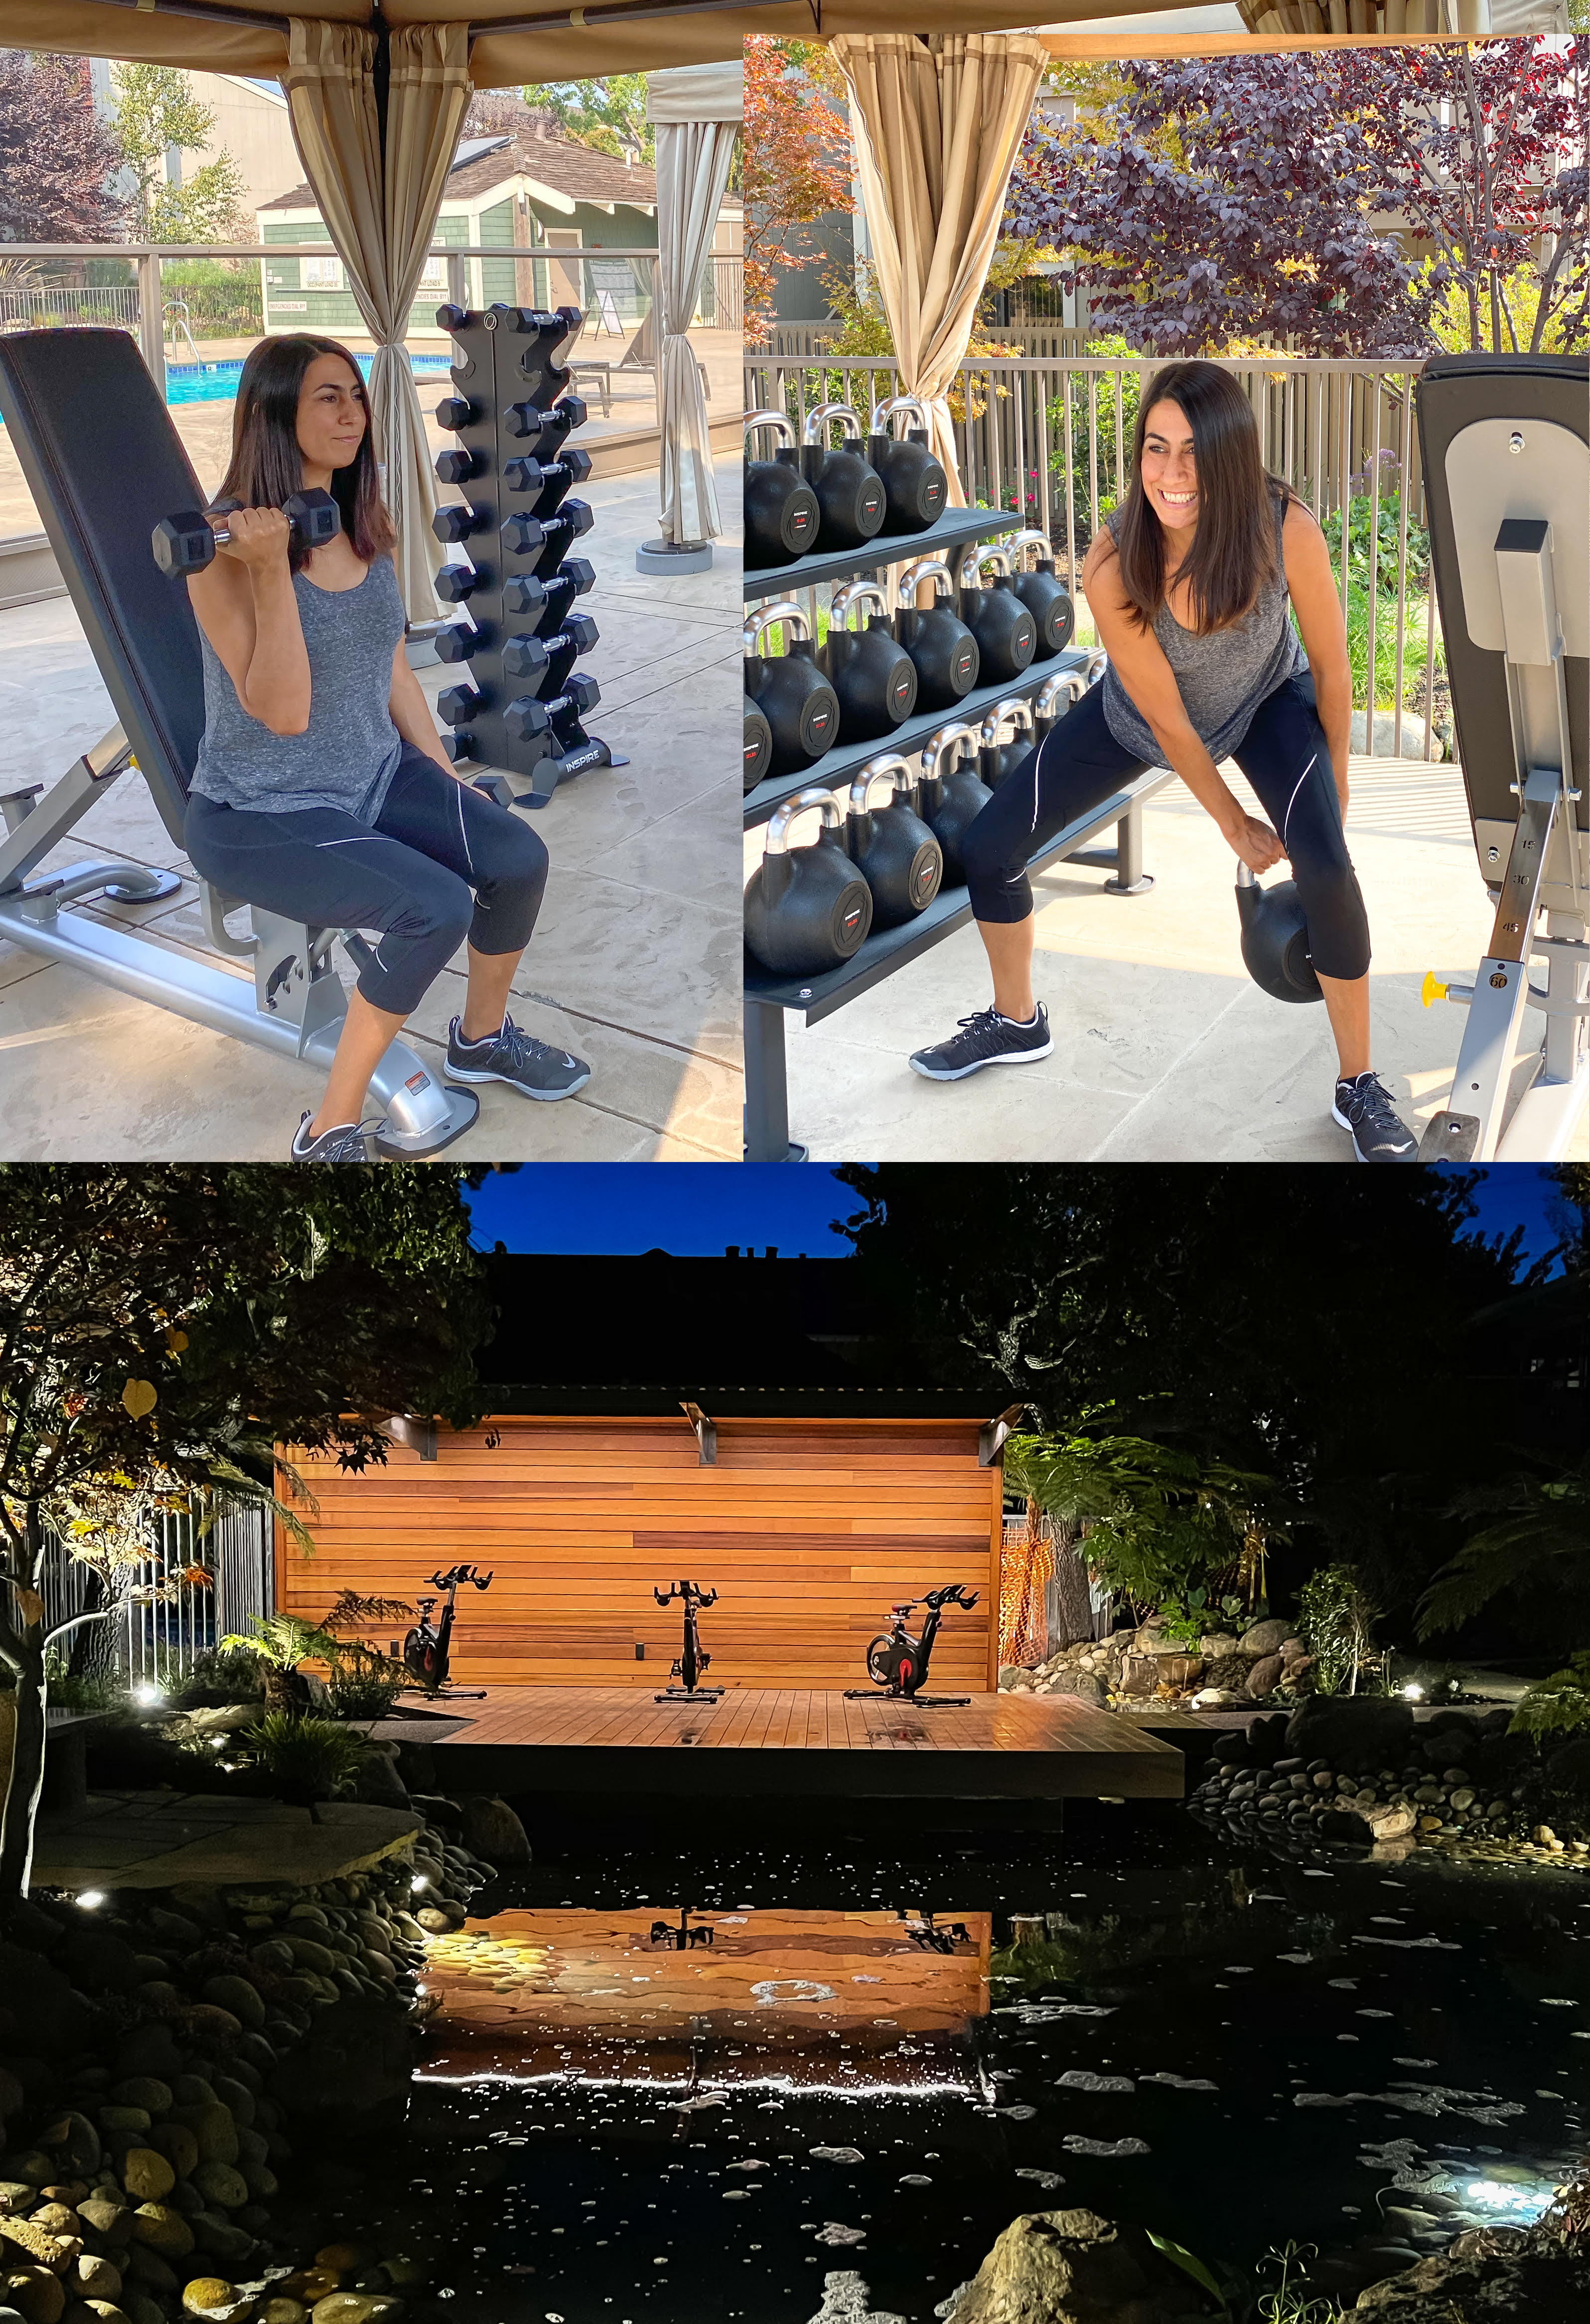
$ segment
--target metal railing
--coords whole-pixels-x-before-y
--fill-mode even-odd
[[[0,329],[9,330],[55,327],[117,327],[136,330],[138,292],[134,285],[71,286],[29,284],[0,289]]]
[[[116,1674],[131,1683],[177,1684],[224,1635],[246,1631],[249,1616],[264,1617],[273,1607],[273,1540],[268,1514],[257,1507],[226,1503],[207,1528],[193,1511],[163,1512],[158,1517],[149,1560],[117,1570],[116,1595],[125,1597],[174,1573],[204,1572],[206,1580],[179,1580],[174,1596],[152,1602],[127,1602],[107,1621]],[[42,1588],[48,1629],[85,1611],[96,1601],[94,1571],[58,1548],[46,1559]],[[61,1645],[66,1654],[81,1633],[74,1631]]]
[[[1428,567],[1425,498],[1411,396],[1420,363],[1382,364],[1264,355],[1218,359],[1241,384],[1256,414],[1263,460],[1312,510],[1330,541],[1354,668],[1354,711],[1364,711],[1364,750],[1373,752],[1376,712],[1390,707],[1390,755],[1400,757],[1410,689],[1423,685],[1423,759],[1434,756],[1440,630]],[[1010,509],[1052,542],[1058,568],[1076,585],[1098,524],[1125,493],[1133,415],[1157,360],[1058,355],[977,361],[961,365],[949,393],[961,484],[970,503]],[[749,355],[744,369],[745,409],[785,409],[800,434],[807,414],[822,401],[843,401],[865,420],[875,403],[901,390],[892,360],[813,354]]]

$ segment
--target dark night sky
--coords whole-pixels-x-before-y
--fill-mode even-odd
[[[830,1222],[860,1207],[855,1196],[822,1166],[644,1164],[573,1165],[533,1164],[513,1176],[494,1175],[479,1191],[468,1194],[476,1243],[488,1249],[499,1238],[512,1252],[627,1254],[659,1248],[678,1255],[721,1256],[728,1244],[777,1247],[781,1255],[847,1256],[850,1246],[832,1231]],[[1511,1164],[1488,1168],[1478,1194],[1482,1223],[1489,1233],[1522,1223],[1530,1254],[1545,1250],[1558,1239],[1551,1216],[1556,1192],[1542,1167]]]

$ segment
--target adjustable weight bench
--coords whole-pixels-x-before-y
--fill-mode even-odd
[[[131,929],[109,926],[69,908],[94,894],[140,903],[171,895],[180,884],[174,874],[145,866],[91,861],[32,881],[28,877],[129,769],[143,778],[169,834],[180,845],[189,786],[205,723],[199,633],[184,586],[158,571],[150,536],[161,518],[207,501],[133,338],[115,329],[31,332],[0,339],[0,410],[119,722],[51,787],[0,778],[0,937],[190,1019],[325,1070],[335,1049],[347,1002],[330,955],[337,942],[361,965],[370,951],[359,931],[316,928],[250,906],[251,934],[234,935],[226,916],[241,907],[199,881],[205,931],[216,953],[253,964],[254,983]],[[386,1121],[381,1150],[409,1157],[436,1153],[470,1128],[479,1110],[474,1093],[448,1087],[402,1041],[391,1044],[370,1084]]]
[[[1573,1151],[1590,1091],[1586,1063],[1590,936],[1590,359],[1583,355],[1466,354],[1434,357],[1418,380],[1416,401],[1437,586],[1461,763],[1481,872],[1497,908],[1491,940],[1472,987],[1426,982],[1425,998],[1460,1001],[1469,1011],[1448,1102],[1424,1131],[1419,1158],[1553,1160]],[[1544,1015],[1540,1047],[1516,1074],[1524,1010]],[[1503,1118],[1517,1079],[1528,1077],[1510,1120]],[[1530,979],[1529,963],[1545,961],[1545,986]]]

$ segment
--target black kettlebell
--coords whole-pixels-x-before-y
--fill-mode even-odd
[[[772,461],[746,460],[744,475],[744,565],[753,569],[785,563],[810,551],[817,540],[819,513],[817,497],[806,477],[792,423],[782,411],[762,410],[746,414],[744,426],[747,445],[756,430],[772,427],[785,438]]]
[[[1033,660],[1049,659],[1069,645],[1075,630],[1075,607],[1068,591],[1058,581],[1051,546],[1043,532],[1034,530],[1020,532],[1010,544],[1015,593],[1034,617],[1039,637]],[[1021,558],[1029,548],[1037,548],[1040,554],[1033,569],[1021,570]]]
[[[914,781],[908,761],[895,752],[869,761],[850,786],[846,828],[846,849],[865,881],[873,897],[874,928],[883,928],[905,922],[922,911],[938,891],[945,863],[938,841],[910,804]],[[893,794],[884,807],[874,811],[869,803],[874,783],[889,779]]]
[[[887,503],[883,482],[858,449],[845,444],[834,450],[827,449],[827,429],[833,420],[847,425],[859,443],[862,424],[852,408],[837,402],[821,404],[808,414],[803,429],[803,447],[809,456],[807,474],[816,493],[820,513],[816,548],[820,551],[832,552],[861,549],[883,529]]]
[[[1032,697],[1034,742],[1040,743],[1087,690],[1089,682],[1085,671],[1074,669],[1054,674],[1042,683]]]
[[[778,973],[809,976],[841,965],[857,951],[872,926],[874,907],[870,890],[847,854],[837,803],[829,792],[813,786],[779,805],[770,820],[763,861],[753,872],[744,893],[744,938],[747,948],[763,966]],[[823,824],[815,842],[793,849],[787,835],[795,817],[811,807],[819,809]]]
[[[780,601],[756,609],[744,623],[744,691],[766,717],[772,740],[767,773],[782,776],[805,770],[832,747],[838,731],[839,706],[832,686],[816,660],[804,612],[791,601]],[[790,641],[783,656],[763,656],[760,650],[765,629],[781,621]]]
[[[1273,998],[1290,1002],[1322,1001],[1323,992],[1308,954],[1307,924],[1294,880],[1286,879],[1265,890],[1245,863],[1239,863],[1235,893],[1241,926],[1241,949],[1250,977]]]
[[[1016,595],[1008,553],[1001,547],[973,545],[962,563],[959,613],[978,642],[982,683],[1010,683],[1022,676],[1033,659],[1037,642],[1037,622]],[[977,586],[977,576],[984,566],[996,567],[994,586],[986,588]]]
[[[933,524],[949,505],[948,476],[941,462],[929,451],[925,410],[918,399],[901,394],[881,403],[872,412],[866,449],[869,462],[883,481],[886,498],[885,530],[890,533],[916,533]],[[914,416],[916,423],[901,439],[889,432],[891,420],[901,413]]]
[[[883,591],[875,583],[858,581],[836,593],[830,606],[827,637],[820,659],[839,702],[839,739],[845,744],[874,738],[891,732],[911,715],[916,704],[919,681],[914,663],[894,638]],[[852,608],[870,602],[877,607],[863,630],[852,631],[846,625]]]
[[[765,715],[757,703],[747,694],[744,698],[744,789],[747,794],[764,778],[771,761],[772,744],[772,732]]]
[[[951,710],[979,683],[980,652],[977,639],[948,603],[952,585],[948,566],[941,559],[922,559],[908,567],[900,581],[900,605],[894,620],[895,636],[916,667],[919,683],[916,708],[920,712]],[[937,601],[924,612],[914,604],[916,587],[929,579],[935,584]]]
[[[992,798],[993,792],[980,778],[975,751],[979,740],[978,728],[965,723],[949,724],[931,736],[920,753],[923,773],[916,789],[916,809],[939,844],[944,861],[944,881],[961,885],[966,878],[960,846],[966,832]],[[954,762],[946,772],[946,763],[954,753]]]
[[[1024,697],[1012,696],[998,703],[985,715],[981,725],[978,770],[982,779],[991,790],[999,787],[1034,747],[1034,714],[1031,703]],[[1008,720],[1022,730],[1007,743],[999,742],[1000,729]]]

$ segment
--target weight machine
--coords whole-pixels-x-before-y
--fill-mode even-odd
[[[1576,1150],[1590,1087],[1585,1057],[1590,960],[1590,431],[1585,410],[1590,362],[1585,355],[1474,354],[1437,356],[1426,365],[1415,390],[1435,581],[1445,633],[1458,748],[1480,868],[1496,912],[1490,942],[1471,986],[1425,979],[1424,1002],[1447,999],[1469,1009],[1449,1099],[1423,1132],[1420,1160],[1557,1160]],[[1536,1052],[1520,1054],[1524,1010],[1542,1015],[1545,1033]],[[1544,987],[1528,974],[1535,957],[1545,962]]]

